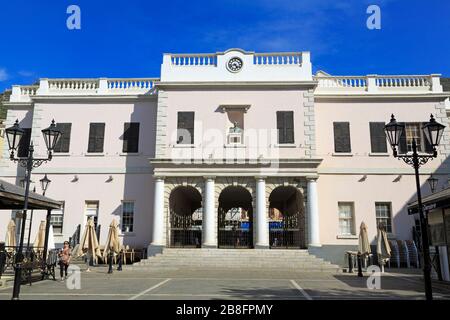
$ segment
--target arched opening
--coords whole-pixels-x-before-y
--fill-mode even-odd
[[[297,188],[290,186],[281,186],[274,189],[269,196],[269,220],[270,248],[306,248],[305,237],[304,201],[302,193]]]
[[[252,197],[249,191],[243,187],[237,186],[229,186],[222,191],[219,197],[218,216],[218,248],[253,248],[253,216]]]
[[[193,187],[189,186],[180,186],[171,191],[169,200],[170,214],[170,247],[184,247],[199,248],[201,247],[202,227],[202,197],[199,191]]]

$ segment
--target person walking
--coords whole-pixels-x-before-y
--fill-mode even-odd
[[[70,262],[71,256],[71,251],[68,240],[67,242],[65,240],[63,249],[59,252],[60,262],[59,260],[60,268],[60,273],[61,281],[68,278],[67,277],[67,273]]]

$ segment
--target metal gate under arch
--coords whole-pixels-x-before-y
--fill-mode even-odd
[[[180,215],[171,210],[170,215],[170,247],[195,248],[200,248],[202,240],[202,220],[199,220],[192,218],[195,213],[191,215]]]
[[[228,210],[219,207],[218,216],[218,244],[219,248],[253,248],[253,225],[251,217],[251,214],[241,208],[232,208]]]
[[[291,215],[283,215],[281,220],[271,220],[269,223],[269,231],[270,247],[274,249],[279,248],[296,248],[298,249],[304,246],[302,239],[303,231],[301,227],[301,223],[300,214],[297,214]]]

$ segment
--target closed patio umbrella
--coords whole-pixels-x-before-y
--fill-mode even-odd
[[[377,234],[377,253],[379,264],[381,265],[382,271],[383,273],[384,271],[384,266],[387,260],[389,260],[391,256],[391,249],[388,241],[387,236],[385,229],[385,225],[381,222],[378,227]]]
[[[118,234],[118,224],[117,222],[114,218],[109,227],[108,237],[107,238],[104,251],[103,254],[103,258],[107,258],[109,253],[111,252],[115,255],[119,253],[120,249],[120,246]]]
[[[97,257],[101,257],[99,245],[95,230],[94,219],[90,217],[86,224],[85,229],[76,253],[76,256],[81,256],[87,254],[93,258],[96,263],[97,261]]]
[[[371,254],[371,249],[370,244],[368,238],[367,226],[363,221],[360,226],[359,240],[358,247],[358,252],[363,256],[367,256]]]
[[[9,223],[8,223],[6,235],[5,244],[6,247],[14,247],[17,245],[16,240],[16,225],[13,219],[11,219]],[[7,248],[7,251],[12,252],[10,251],[14,251],[14,248]]]
[[[46,220],[45,222],[44,220],[40,222],[39,228],[33,245],[35,250],[37,250],[35,249],[41,250],[44,248],[45,244],[45,238]]]
[[[54,238],[54,234],[53,227],[54,226],[50,225],[48,239],[48,245],[47,250],[52,250],[56,248]]]

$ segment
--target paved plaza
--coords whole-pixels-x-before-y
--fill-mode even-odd
[[[108,275],[106,267],[98,267],[89,272],[81,272],[81,289],[68,290],[65,282],[48,280],[22,286],[21,293],[21,300],[49,299],[54,300],[64,299],[75,300],[111,300],[132,300],[165,299],[176,300],[180,299],[193,300],[261,299],[270,300],[317,300],[342,299],[351,300],[406,299],[419,300],[424,299],[422,276],[417,272],[386,272],[381,279],[381,289],[367,289],[367,276],[359,279],[355,273],[351,274],[343,273],[339,274],[300,272],[283,272],[224,270],[190,270],[170,269],[162,271],[140,271],[126,270]],[[450,299],[450,284],[435,281],[433,285],[435,299]],[[0,300],[7,300],[11,298],[12,288],[7,287],[0,290]]]

